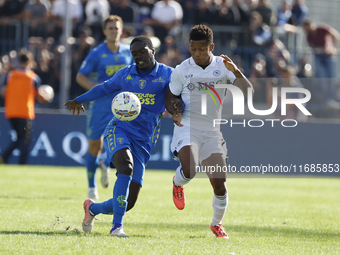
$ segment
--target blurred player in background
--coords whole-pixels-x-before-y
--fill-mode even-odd
[[[309,45],[313,51],[314,56],[315,70],[315,78],[325,78],[328,80],[318,80],[317,82],[320,89],[320,93],[326,102],[329,100],[334,99],[335,85],[335,77],[337,77],[338,70],[337,69],[337,44],[340,39],[340,35],[338,31],[334,28],[326,24],[318,25],[311,20],[305,19],[302,24],[302,28],[303,28],[306,34],[306,38]]]
[[[89,91],[79,96],[74,100],[69,101],[64,105],[74,112],[84,110],[82,103],[94,100],[100,100],[107,95],[115,95],[119,92],[128,91],[135,93],[139,98],[142,106],[141,112],[137,118],[129,122],[121,121],[114,117],[109,123],[105,131],[104,138],[104,144],[107,154],[107,159],[110,163],[111,167],[115,167],[117,171],[117,179],[114,186],[113,193],[113,198],[101,203],[95,203],[90,199],[85,200],[84,204],[85,216],[82,226],[85,232],[91,232],[93,227],[94,219],[95,215],[102,214],[113,214],[113,224],[110,234],[123,237],[127,236],[123,230],[123,217],[126,211],[131,209],[135,203],[142,185],[145,166],[149,159],[151,148],[154,147],[159,136],[160,126],[160,120],[165,109],[164,103],[167,90],[169,85],[172,68],[155,61],[155,49],[149,37],[143,36],[138,36],[132,40],[130,47],[132,55],[136,64],[124,68],[111,78],[103,83],[96,86]]]
[[[101,83],[108,79],[123,67],[132,64],[133,60],[128,45],[124,45],[119,42],[123,31],[123,20],[118,16],[112,15],[103,21],[103,30],[106,40],[90,52],[83,62],[76,77],[77,83],[87,90],[89,90],[97,84]],[[102,136],[106,126],[112,117],[111,104],[113,98],[112,94],[107,96],[97,101],[90,102],[89,111],[87,115],[87,133],[89,144],[89,148],[86,161],[88,182],[88,197],[94,199],[98,199],[98,193],[96,185],[96,170],[98,166],[98,162],[97,157],[100,157],[103,146]],[[101,182],[104,187],[108,187],[109,183],[109,169],[102,159],[99,163],[102,173]]]
[[[177,169],[173,181],[173,200],[177,208],[181,210],[184,209],[185,203],[184,189],[183,185],[187,184],[195,176],[198,165],[208,170],[211,166],[219,169],[225,169],[228,155],[226,145],[219,127],[214,127],[213,124],[214,119],[221,119],[222,105],[223,100],[226,94],[226,88],[215,88],[217,84],[224,84],[231,83],[241,89],[245,95],[248,87],[252,88],[251,84],[230,58],[224,55],[220,57],[214,56],[212,52],[214,48],[213,37],[213,33],[210,28],[204,25],[197,25],[191,29],[189,37],[189,48],[192,57],[185,60],[175,68],[171,76],[171,81],[166,99],[166,108],[172,116],[175,124],[171,149],[174,155],[178,157],[180,161],[180,165]],[[212,232],[219,238],[229,238],[221,224],[228,204],[228,194],[226,184],[226,172],[212,172],[206,171],[213,189],[214,193],[212,200],[213,212],[211,227]],[[208,95],[206,102],[207,108],[207,114],[201,114],[202,95]],[[173,104],[181,97],[185,105],[184,111]]]
[[[40,103],[46,103],[49,101],[44,98],[44,94],[40,94],[38,88],[41,84],[40,77],[32,71],[34,64],[33,54],[30,52],[24,52],[19,55],[18,59],[19,63],[19,67],[9,72],[5,79],[4,84],[0,91],[0,95],[5,98],[5,116],[10,122],[12,129],[14,129],[16,133],[16,140],[11,143],[5,150],[0,158],[0,163],[7,163],[14,150],[20,149],[19,164],[26,164],[29,154],[29,148],[31,140],[32,130],[32,122],[35,118],[35,102],[36,98]]]

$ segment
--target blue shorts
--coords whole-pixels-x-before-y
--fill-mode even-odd
[[[113,118],[113,114],[110,112],[97,111],[95,107],[93,107],[93,102],[91,102],[88,110],[86,123],[87,125],[87,135],[88,139],[94,140],[98,140],[102,136],[107,125],[112,118]]]
[[[129,138],[124,131],[115,126],[111,126],[113,127],[108,128],[104,138],[104,145],[107,155],[107,162],[109,162],[111,168],[114,168],[112,161],[113,155],[118,151],[123,148],[127,148],[131,151],[133,158],[133,163],[134,165],[133,170],[132,181],[137,183],[142,186],[143,182],[143,178],[145,171],[145,167],[150,157],[151,146],[147,143],[134,140]]]

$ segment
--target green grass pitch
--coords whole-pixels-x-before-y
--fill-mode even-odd
[[[155,254],[340,254],[340,178],[236,178],[232,177],[227,180],[230,198],[227,212],[223,224],[231,240],[216,239],[209,229],[212,215],[211,199],[212,189],[207,178],[197,178],[185,187],[187,203],[183,211],[177,210],[172,201],[172,177],[175,171],[161,171],[147,170],[143,188],[135,207],[124,217],[124,230],[131,238],[110,237],[112,216],[104,215],[98,216],[92,233],[82,233],[81,228],[83,213],[82,204],[87,194],[85,168],[38,166],[20,166],[0,165],[0,254]],[[111,172],[112,182],[107,190],[99,186],[100,202],[112,196],[113,181],[116,176]]]

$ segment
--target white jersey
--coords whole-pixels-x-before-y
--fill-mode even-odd
[[[176,1],[171,0],[167,2],[169,3],[162,2],[164,1],[159,1],[155,3],[151,13],[151,17],[156,20],[162,23],[169,23],[177,20],[181,20],[183,17],[183,10],[180,4]]]
[[[213,127],[214,119],[221,119],[222,108],[222,104],[226,95],[227,89],[225,88],[215,88],[215,84],[232,84],[236,78],[234,74],[226,68],[222,58],[217,56],[213,56],[211,63],[204,69],[195,63],[192,57],[184,61],[173,70],[171,77],[171,81],[169,86],[171,93],[177,96],[181,96],[185,104],[185,108],[182,117],[181,124],[199,130],[219,130],[219,126]]]

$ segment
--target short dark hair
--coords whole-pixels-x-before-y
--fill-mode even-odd
[[[141,42],[145,43],[145,45],[151,49],[155,49],[154,48],[153,44],[150,38],[146,36],[142,35],[140,35],[136,37],[131,41],[130,46],[130,48],[132,44],[137,42]]]
[[[205,40],[210,43],[213,43],[213,33],[212,29],[205,25],[199,24],[201,25],[196,25],[193,27],[192,28],[189,35],[189,40],[193,40],[196,41],[201,40]]]
[[[33,61],[33,58],[32,53],[27,51],[28,52],[22,52],[20,53],[18,59],[20,64],[21,63],[26,64],[30,61]]]

